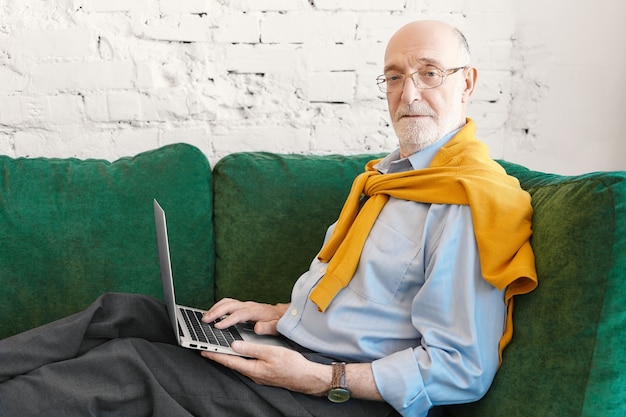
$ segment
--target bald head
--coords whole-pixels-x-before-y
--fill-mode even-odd
[[[385,70],[387,69],[388,61],[398,54],[405,55],[411,55],[412,50],[424,49],[429,52],[429,55],[422,56],[423,59],[430,59],[439,61],[449,58],[451,63],[457,66],[470,66],[470,55],[468,43],[464,35],[456,28],[444,22],[426,20],[424,21],[415,21],[407,24],[399,29],[391,38],[388,43],[385,53]],[[449,62],[440,62],[444,67],[448,67]]]

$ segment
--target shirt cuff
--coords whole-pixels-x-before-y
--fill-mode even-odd
[[[427,416],[428,410],[432,407],[432,403],[425,389],[423,379],[419,369],[419,366],[414,354],[413,349],[406,349],[372,362],[372,369],[376,385],[383,399],[393,407],[403,416]]]

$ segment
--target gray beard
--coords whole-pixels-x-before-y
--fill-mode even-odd
[[[394,116],[393,121],[393,126],[399,141],[401,152],[405,157],[422,150],[434,144],[443,138],[447,134],[457,128],[456,121],[451,117],[440,118],[425,102],[413,103],[407,106],[399,107]],[[401,117],[406,114],[423,115],[430,117],[416,121],[415,119]]]
[[[400,146],[403,152],[407,156],[420,151],[439,141],[447,132],[442,132],[437,123],[430,123],[426,126],[417,126],[417,124],[408,119],[402,119],[392,124],[399,140]]]

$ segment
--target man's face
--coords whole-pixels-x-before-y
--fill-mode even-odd
[[[387,93],[388,106],[392,122],[400,143],[401,152],[404,157],[421,150],[441,139],[444,135],[463,125],[465,121],[465,110],[466,70],[461,70],[444,78],[442,86],[430,89],[421,89],[416,87],[409,74],[424,70],[446,70],[467,65],[461,59],[459,40],[449,26],[436,22],[417,22],[401,29],[393,36],[388,45],[385,56],[385,75],[396,74],[404,74],[406,78],[402,91]]]

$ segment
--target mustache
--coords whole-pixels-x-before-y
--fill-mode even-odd
[[[400,106],[396,111],[395,115],[396,121],[405,116],[425,116],[436,117],[436,114],[433,109],[424,102],[414,102],[407,105]]]

